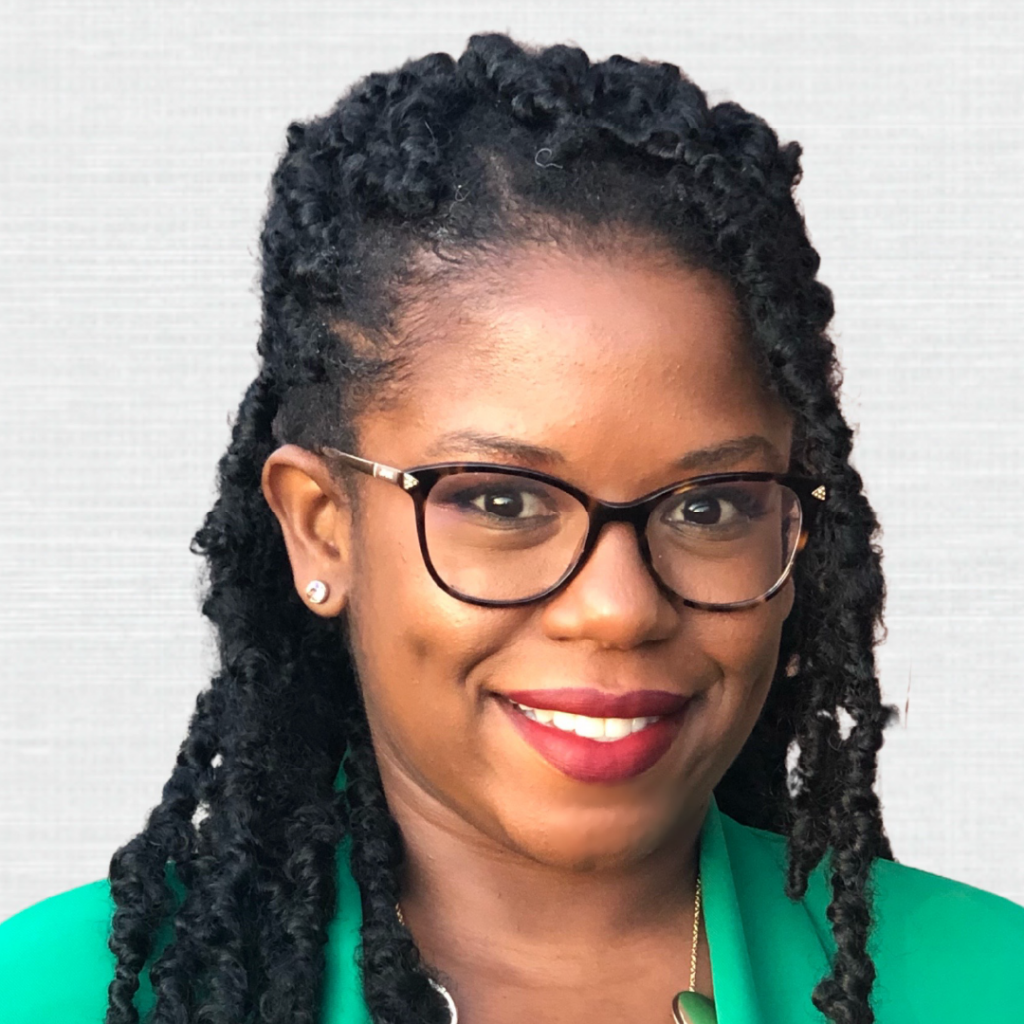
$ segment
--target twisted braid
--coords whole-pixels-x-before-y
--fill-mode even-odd
[[[792,194],[800,174],[800,146],[782,144],[762,120],[733,103],[713,105],[676,67],[612,57],[597,65],[572,46],[529,51],[503,35],[474,36],[458,59],[436,53],[360,81],[325,117],[289,127],[262,233],[263,303],[259,373],[244,397],[218,474],[219,496],[192,543],[210,570],[203,611],[217,629],[221,667],[199,699],[174,770],[143,831],[114,855],[109,873],[116,909],[109,943],[117,961],[106,1024],[137,1022],[133,999],[147,961],[155,999],[151,1022],[313,1023],[319,1014],[327,925],[337,911],[333,853],[346,835],[363,904],[362,963],[366,1001],[377,1024],[446,1020],[411,936],[394,916],[404,849],[382,789],[343,626],[310,614],[295,593],[280,528],[259,491],[262,466],[277,444],[351,444],[354,418],[397,374],[401,359],[386,342],[430,285],[525,239],[598,247],[627,234],[729,280],[764,382],[794,414],[793,468],[827,479],[832,496],[795,572],[795,605],[783,628],[778,674],[751,737],[715,791],[722,809],[743,822],[788,835],[787,895],[801,898],[810,872],[828,855],[832,895],[828,915],[837,944],[831,972],[811,994],[815,1005],[835,1024],[868,1024],[874,969],[865,947],[872,923],[868,873],[874,857],[891,857],[874,788],[877,751],[893,711],[881,703],[873,656],[884,596],[876,521],[850,459],[852,434],[839,409],[840,374],[827,330],[834,308]],[[347,791],[338,795],[331,784],[346,749]],[[160,923],[172,925],[166,948],[155,948]]]
[[[356,744],[347,763],[353,851],[351,866],[353,875],[362,892],[364,916],[361,966],[363,971],[365,998],[374,1020],[380,1024],[399,1024],[417,1019],[427,1024],[448,1024],[448,1012],[440,997],[431,989],[411,933],[397,920],[396,909],[400,894],[399,873],[403,859],[402,838],[386,804],[378,770],[367,730],[360,724],[355,736]]]

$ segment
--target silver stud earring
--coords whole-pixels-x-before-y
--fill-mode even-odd
[[[327,584],[320,580],[313,580],[305,587],[305,595],[310,602],[314,604],[320,604],[324,602],[328,596],[329,590]]]

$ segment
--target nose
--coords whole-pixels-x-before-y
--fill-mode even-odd
[[[643,560],[634,527],[622,521],[605,525],[586,563],[568,585],[545,603],[542,618],[543,629],[553,639],[591,640],[602,647],[628,649],[644,643],[667,638],[675,627],[678,616],[676,609],[659,587]]]

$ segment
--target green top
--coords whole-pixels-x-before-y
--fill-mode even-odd
[[[880,1024],[1022,1024],[1024,1009],[1024,907],[982,890],[899,864],[877,860],[872,869],[877,922],[869,948],[878,971],[872,1002]],[[720,811],[712,800],[701,834],[700,861],[718,1021],[722,1024],[800,1024],[825,1020],[809,1000],[815,983],[826,974],[833,945],[825,911],[830,897],[822,865],[812,874],[805,899],[794,903],[784,895],[785,839],[779,835],[741,825]],[[105,943],[113,906],[106,881],[97,881],[42,901],[0,924],[0,1023],[5,1024],[102,1024],[115,962]],[[339,911],[330,927],[323,1024],[369,1024],[355,959],[361,920],[360,896],[348,867],[347,847],[342,843],[338,855]],[[136,1002],[144,1013],[153,1000],[145,978]],[[686,987],[685,965],[680,965],[680,988]]]

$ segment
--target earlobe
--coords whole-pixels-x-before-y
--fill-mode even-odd
[[[348,600],[351,533],[351,511],[347,497],[331,476],[325,464],[318,456],[295,445],[284,445],[273,452],[264,465],[261,480],[263,494],[281,526],[289,558],[296,591],[311,610],[321,617],[335,617],[343,611]]]

